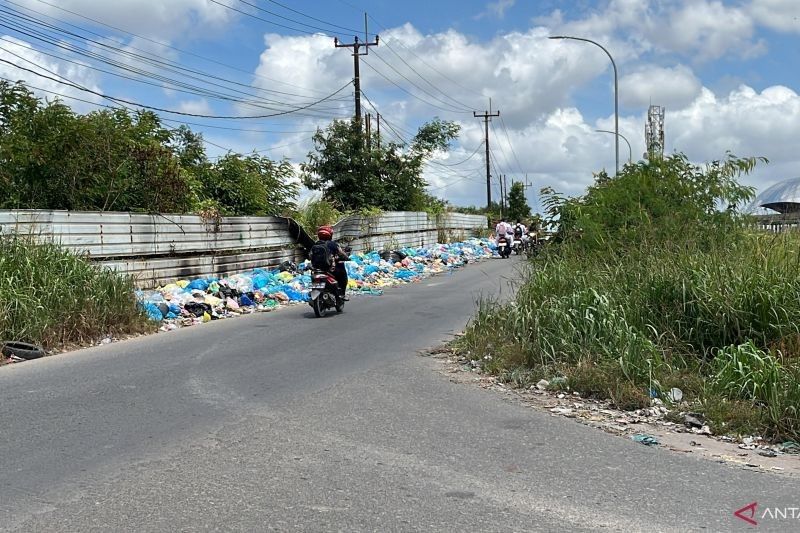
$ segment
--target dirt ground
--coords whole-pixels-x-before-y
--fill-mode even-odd
[[[485,373],[464,358],[456,355],[449,348],[438,348],[421,354],[437,359],[441,364],[438,371],[448,378],[451,382],[480,387],[491,393],[503,395],[507,401],[517,402],[535,409],[550,411],[551,416],[561,416],[624,438],[648,436],[656,440],[645,439],[652,444],[671,453],[689,454],[735,467],[781,475],[800,476],[800,449],[787,454],[779,445],[770,445],[757,437],[734,438],[712,435],[706,426],[692,427],[665,419],[666,408],[656,400],[652,407],[631,412],[612,408],[608,402],[581,398],[577,393],[555,392],[532,386],[527,389],[514,388]]]

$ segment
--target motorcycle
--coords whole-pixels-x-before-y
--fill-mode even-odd
[[[497,239],[498,252],[501,258],[506,258],[510,257],[511,249],[507,240],[506,237],[501,237]]]
[[[325,315],[329,309],[334,309],[340,314],[343,310],[345,301],[339,292],[339,286],[337,281],[331,272],[314,269],[312,273],[311,289],[309,303],[313,309],[316,317],[321,317]]]

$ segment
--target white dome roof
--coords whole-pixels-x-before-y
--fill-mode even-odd
[[[779,212],[794,211],[800,211],[800,177],[786,180],[776,183],[759,194],[748,208],[747,211],[754,213],[759,212],[764,212],[764,208]]]

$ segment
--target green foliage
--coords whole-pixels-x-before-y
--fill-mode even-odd
[[[557,240],[568,240],[586,250],[614,247],[623,248],[644,242],[663,242],[679,237],[713,244],[741,225],[741,218],[736,208],[753,197],[753,189],[739,184],[736,178],[751,171],[757,162],[757,158],[739,158],[729,154],[726,160],[713,162],[703,167],[691,164],[683,154],[676,154],[665,158],[626,165],[618,177],[610,177],[603,172],[597,175],[595,183],[583,197],[566,199],[548,188],[541,191],[549,226],[558,228]]]
[[[201,137],[184,126],[174,131],[163,127],[158,116],[150,112],[131,112],[124,110],[103,110],[80,116],[59,101],[41,102],[23,85],[0,82],[0,208],[137,211],[187,213],[215,205],[225,214],[247,215],[280,213],[291,207],[299,186],[291,183],[292,168],[286,161],[277,163],[255,154],[246,157],[231,153],[212,164],[206,156]]]
[[[508,200],[507,219],[513,221],[524,220],[531,216],[531,210],[527,203],[525,196],[525,190],[523,182],[513,182],[508,194]]]
[[[367,207],[376,207],[388,211],[421,210],[437,205],[425,191],[426,184],[422,176],[423,163],[437,151],[447,150],[450,142],[457,137],[459,128],[456,124],[437,119],[422,126],[408,147],[392,142],[380,142],[376,134],[368,139],[358,123],[349,121],[334,121],[324,130],[318,130],[314,137],[315,151],[309,153],[307,161],[301,165],[303,182],[309,189],[323,191],[323,198],[343,210],[357,210]]]
[[[87,261],[53,244],[37,244],[23,237],[1,236],[0,241],[0,339],[35,343],[47,347],[96,340],[103,335],[139,332],[148,328],[147,320],[137,307],[132,280],[94,266]]]
[[[302,226],[309,235],[314,236],[318,228],[323,225],[333,225],[345,215],[337,209],[330,202],[320,199],[316,200],[309,200],[299,205],[297,209],[292,213],[292,217]]]
[[[735,177],[752,169],[756,160],[731,157],[702,168],[689,164],[681,154],[658,161],[629,165],[617,179],[602,175],[583,197],[567,199],[551,191],[544,196],[549,225],[558,229],[559,244],[551,245],[536,260],[511,303],[481,306],[460,343],[476,357],[491,355],[499,372],[521,367],[539,375],[567,377],[570,386],[586,394],[613,399],[620,407],[646,404],[649,390],[664,391],[678,385],[697,409],[707,412],[717,428],[758,431],[776,438],[800,438],[800,391],[796,386],[800,372],[800,247],[796,236],[753,235],[733,207],[751,197],[752,189],[738,185]],[[504,336],[496,335],[496,324],[504,324]]]

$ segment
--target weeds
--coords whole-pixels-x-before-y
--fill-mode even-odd
[[[551,215],[560,216],[560,242],[538,257],[513,302],[505,305],[483,302],[459,343],[476,358],[492,355],[492,371],[521,375],[566,376],[569,387],[591,397],[607,398],[623,409],[649,405],[651,393],[662,396],[673,387],[680,387],[693,408],[703,411],[718,430],[761,432],[775,438],[800,439],[800,247],[796,236],[748,234],[735,212],[717,212],[708,193],[724,185],[731,193],[730,201],[748,196],[731,181],[733,168],[711,165],[707,173],[691,168],[689,187],[684,176],[687,162],[682,158],[652,167],[628,168],[622,178],[604,178],[583,198],[566,200],[552,195]],[[675,185],[665,189],[655,175]],[[735,160],[748,169],[751,160]],[[501,324],[504,336],[495,334]]]
[[[2,236],[0,240],[0,339],[30,342],[49,348],[70,343],[80,343],[96,339],[102,335],[138,332],[148,328],[146,319],[137,307],[132,280],[95,267],[85,260],[53,244],[36,244],[30,239],[19,236]]]

